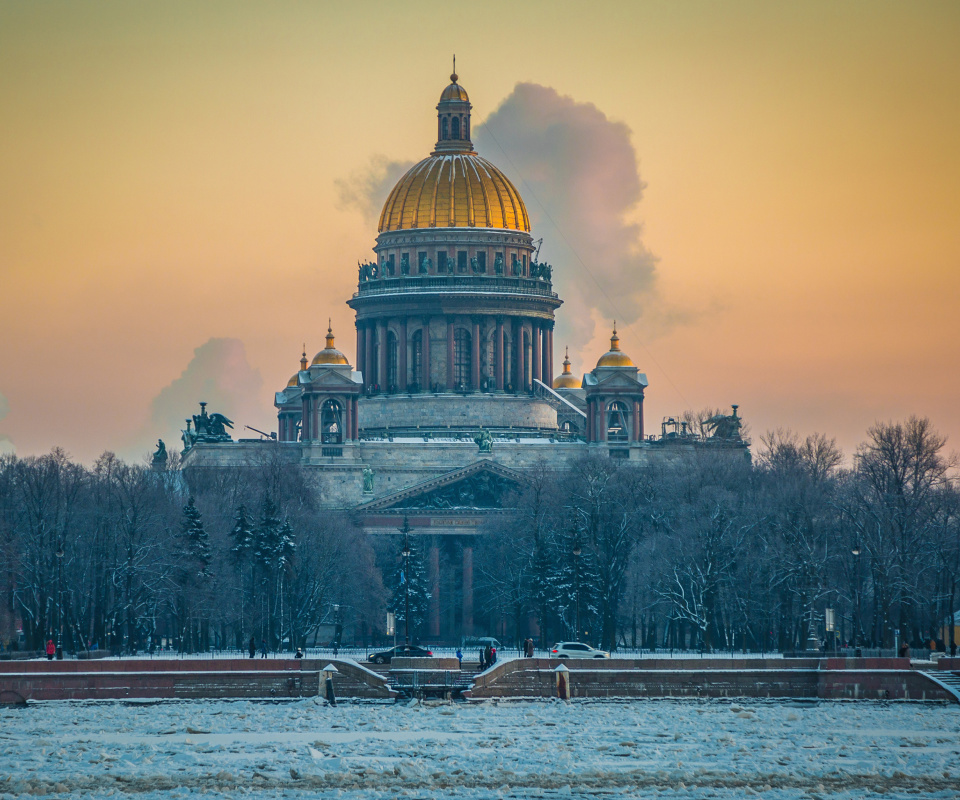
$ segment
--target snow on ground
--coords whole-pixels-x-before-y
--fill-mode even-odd
[[[210,797],[329,798],[569,798],[739,798],[760,795],[776,799],[893,797],[960,798],[960,707],[934,704],[907,704],[674,701],[491,702],[473,705],[342,704],[334,709],[312,699],[288,702],[210,701],[174,702],[46,702],[22,708],[0,707],[0,796],[49,795],[95,798],[127,793],[146,800],[187,797],[201,792]]]

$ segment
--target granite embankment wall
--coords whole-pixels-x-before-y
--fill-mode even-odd
[[[753,659],[642,660],[611,659],[603,660],[566,661],[570,697],[617,697],[632,698],[697,697],[748,697],[757,698],[930,700],[956,702],[951,694],[910,665],[909,659]],[[557,667],[562,663],[554,659],[518,659],[498,664],[475,677],[474,686],[465,694],[471,701],[499,697],[557,697]]]
[[[13,703],[29,700],[80,699],[134,699],[291,698],[316,696],[322,692],[323,667],[332,662],[337,669],[334,685],[337,696],[387,699],[397,694],[387,686],[383,677],[353,662],[341,660],[283,659],[131,659],[122,660],[15,662],[0,663],[0,702]]]

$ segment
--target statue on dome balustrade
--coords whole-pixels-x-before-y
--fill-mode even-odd
[[[518,257],[514,255],[513,257],[512,266],[513,276],[520,276],[522,272],[522,263]]]
[[[480,274],[479,261],[477,257],[472,257],[470,260],[471,269],[474,274]]]
[[[475,436],[474,441],[478,446],[480,453],[488,453],[492,452],[493,442],[493,437],[491,433],[485,429],[481,428]]]
[[[504,275],[504,262],[503,255],[498,253],[496,256],[494,264],[494,270],[496,275]]]

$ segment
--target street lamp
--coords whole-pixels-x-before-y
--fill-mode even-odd
[[[575,638],[578,642],[580,638],[581,623],[580,614],[580,588],[579,561],[582,551],[579,538],[579,533],[573,543],[572,553],[575,559],[574,563],[575,567],[575,581],[576,603],[576,634]]]
[[[56,658],[61,661],[63,657],[62,642],[62,575],[62,561],[64,554],[62,541],[60,541],[55,555],[57,559],[58,571],[58,587],[57,610],[57,631]]]
[[[404,570],[403,574],[404,578],[405,594],[405,616],[404,620],[405,626],[405,645],[409,646],[410,642],[409,635],[409,558],[411,554],[408,535],[410,530],[406,516],[403,525],[404,541],[402,555],[404,559]]]
[[[854,646],[855,648],[855,655],[859,656],[860,640],[860,635],[862,626],[861,609],[861,593],[860,589],[861,573],[861,561],[860,557],[862,552],[859,543],[856,543],[851,551],[852,554],[855,558],[856,567],[855,600]]]

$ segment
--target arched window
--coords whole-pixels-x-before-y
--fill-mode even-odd
[[[325,443],[338,444],[343,442],[343,433],[342,410],[340,404],[334,400],[326,400],[321,407],[320,423],[321,431],[321,442]]]
[[[395,333],[391,331],[387,335],[387,350],[386,375],[387,387],[383,387],[391,391],[395,391],[398,385],[398,348],[397,337]]]
[[[625,403],[618,401],[614,401],[608,406],[607,425],[607,440],[613,442],[625,442],[629,440],[629,433],[630,411]]]
[[[423,330],[418,330],[413,335],[411,343],[411,379],[409,383],[416,389],[421,388],[422,377],[423,345]]]
[[[454,388],[459,389],[471,388],[471,334],[466,330],[461,328],[456,330],[454,337]]]
[[[442,139],[446,141],[449,137],[448,124],[448,120],[445,116],[442,120]]]
[[[456,140],[460,139],[460,119],[457,117],[452,117],[452,139]]]

